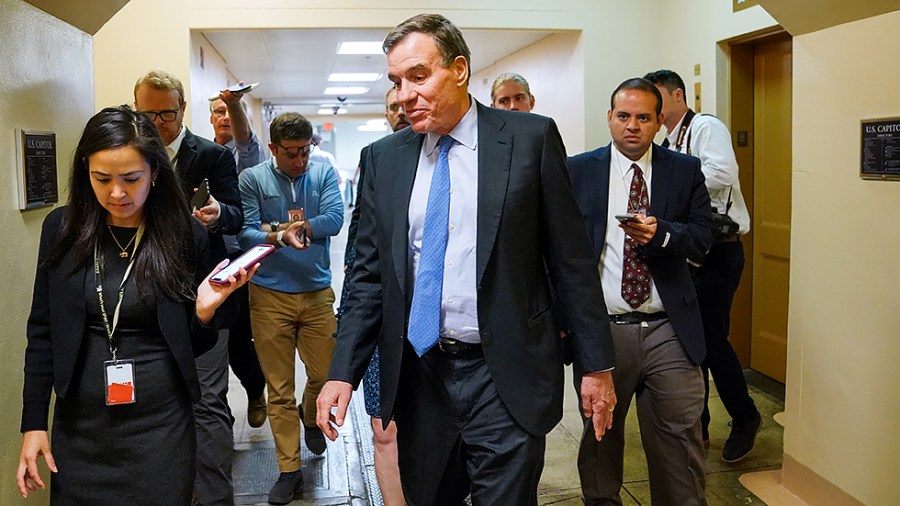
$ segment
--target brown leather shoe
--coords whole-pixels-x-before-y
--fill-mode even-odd
[[[267,416],[266,408],[267,406],[265,394],[263,393],[259,398],[250,401],[248,405],[247,417],[249,425],[254,428],[259,428],[265,423]]]

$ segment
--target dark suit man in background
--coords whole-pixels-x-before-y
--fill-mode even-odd
[[[155,69],[138,80],[134,89],[135,108],[149,117],[155,123],[188,199],[206,178],[209,182],[210,197],[204,206],[194,212],[194,216],[206,225],[209,235],[211,255],[215,263],[227,257],[227,253],[222,234],[237,234],[243,225],[243,216],[237,181],[237,169],[231,152],[211,141],[194,135],[182,124],[187,105],[182,84],[178,78],[164,71]],[[234,497],[231,477],[233,448],[232,417],[227,401],[228,379],[228,333],[221,332],[213,349],[197,358],[197,371],[201,387],[201,401],[193,406],[197,431],[197,472],[195,484],[195,498],[202,506],[234,504]],[[224,316],[234,315],[233,302],[229,301],[220,313]],[[217,327],[223,328],[231,323],[224,318],[216,318]]]
[[[623,504],[619,495],[622,484],[625,417],[635,394],[642,440],[647,458],[653,504],[682,506],[705,504],[704,456],[700,430],[700,415],[703,407],[704,385],[699,367],[705,352],[700,314],[686,259],[707,251],[713,240],[710,228],[710,204],[699,160],[654,146],[652,142],[663,121],[662,102],[658,88],[645,79],[630,79],[621,84],[612,95],[608,121],[613,144],[570,158],[568,163],[573,185],[594,249],[594,263],[599,265],[612,336],[616,351],[614,379],[618,404],[613,415],[612,430],[598,444],[586,423],[577,461],[586,505]],[[616,216],[628,213],[633,218],[624,218],[618,222]]]
[[[597,439],[608,429],[615,400],[611,382],[613,356],[597,270],[566,175],[564,145],[551,119],[483,107],[468,96],[469,50],[457,27],[440,15],[418,15],[398,25],[385,39],[389,76],[412,126],[371,144],[368,154],[351,294],[341,324],[329,379],[318,399],[318,424],[332,440],[338,436],[329,419],[342,426],[353,387],[359,383],[377,341],[381,355],[381,402],[383,421],[395,417],[398,429],[400,470],[406,499],[412,505],[459,504],[471,490],[474,505],[535,505],[547,434],[562,416],[563,355],[552,316],[551,282],[572,328],[580,367],[584,370],[582,394],[585,414],[593,419]]]

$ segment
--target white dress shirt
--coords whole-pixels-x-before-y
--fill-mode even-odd
[[[478,151],[477,140],[478,125],[475,101],[470,97],[470,109],[449,134],[455,141],[449,151],[450,181],[450,206],[448,226],[448,238],[445,257],[441,311],[441,336],[471,343],[480,342],[477,309],[476,272]],[[423,143],[408,211],[409,228],[408,235],[408,274],[414,281],[420,257],[426,208],[431,182],[439,152],[436,148],[440,135],[428,133]]]
[[[180,146],[185,138],[187,129],[182,125],[180,132],[176,137],[170,144],[166,146],[167,153],[172,164],[174,169],[176,169],[175,157],[176,158],[180,148]]]
[[[615,218],[615,214],[625,214],[628,209],[628,198],[633,174],[632,163],[637,164],[642,171],[648,193],[648,197],[652,203],[651,185],[652,175],[652,149],[648,149],[641,159],[633,161],[624,156],[612,142],[610,152],[609,189],[609,200],[607,214],[607,229],[599,266],[604,297],[609,314],[620,314],[632,312],[654,313],[664,311],[663,305],[653,279],[653,274],[651,269],[651,293],[649,299],[636,309],[631,307],[622,297],[622,278],[624,266],[624,243],[626,235]]]
[[[739,225],[739,234],[746,234],[750,229],[750,217],[740,189],[739,170],[732,145],[730,133],[725,125],[715,116],[704,114],[696,114],[692,120],[680,149],[675,144],[684,118],[683,115],[673,130],[667,133],[667,138],[670,142],[669,149],[697,157],[701,160],[701,169],[705,177],[707,187],[712,205],[720,213],[724,215],[730,194],[731,206],[727,214]]]

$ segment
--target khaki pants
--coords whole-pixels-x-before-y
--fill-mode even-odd
[[[308,379],[303,392],[302,404],[306,426],[315,426],[316,399],[327,378],[335,344],[333,336],[336,329],[336,321],[333,306],[336,297],[330,287],[314,292],[294,294],[279,292],[250,284],[250,300],[252,331],[257,354],[266,380],[268,396],[267,413],[276,446],[276,454],[281,472],[292,472],[300,469],[300,422],[295,395],[295,348],[305,366]]]

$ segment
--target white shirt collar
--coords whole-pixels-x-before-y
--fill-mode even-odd
[[[471,150],[475,150],[477,146],[477,131],[478,117],[476,101],[469,95],[470,106],[467,112],[452,130],[448,133],[457,143],[466,147]],[[430,157],[442,136],[432,133],[427,133],[422,150]]]
[[[165,146],[172,151],[169,151],[170,161],[174,159],[177,155],[179,151],[181,144],[185,137],[187,129],[182,125],[179,133],[173,141],[169,145]]]
[[[624,179],[626,176],[631,177],[631,165],[636,163],[641,170],[645,181],[650,181],[652,166],[652,144],[641,158],[635,161],[631,160],[619,151],[614,142],[611,145],[611,169],[617,177]]]

